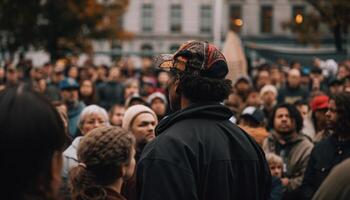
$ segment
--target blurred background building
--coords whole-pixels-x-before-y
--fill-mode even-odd
[[[300,60],[301,55],[306,56],[306,60],[310,60],[307,55],[321,57],[325,55],[336,56],[330,53],[335,51],[334,44],[330,41],[332,36],[325,24],[318,27],[322,36],[322,46],[316,47],[296,43],[297,36],[292,28],[286,28],[286,23],[302,24],[305,19],[305,14],[314,8],[302,0],[190,0],[131,0],[128,8],[123,18],[123,26],[125,30],[134,33],[134,37],[132,40],[114,43],[112,48],[114,52],[119,52],[125,55],[130,54],[152,55],[156,53],[167,52],[173,52],[185,41],[193,39],[205,40],[215,42],[215,34],[219,36],[219,46],[222,47],[227,31],[232,30],[239,35],[243,42],[247,55],[254,58],[271,59],[275,59],[279,56]],[[278,51],[280,55],[276,55],[274,51]]]

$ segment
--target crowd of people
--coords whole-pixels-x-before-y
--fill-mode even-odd
[[[15,64],[7,61],[0,69],[0,124],[3,128],[0,135],[0,152],[3,163],[0,168],[5,186],[1,189],[5,199],[130,199],[272,199],[350,199],[349,177],[345,176],[350,156],[350,123],[350,60],[339,61],[315,59],[312,66],[303,66],[297,61],[289,63],[283,59],[251,68],[249,76],[242,76],[235,80],[229,80],[227,63],[222,53],[212,44],[199,41],[185,42],[174,54],[163,54],[153,60],[148,57],[142,58],[141,66],[136,66],[131,60],[123,59],[110,66],[102,65],[96,66],[89,60],[79,67],[75,59],[68,57],[33,68],[31,61],[22,58]]]

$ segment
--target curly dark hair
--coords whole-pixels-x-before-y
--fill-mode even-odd
[[[335,133],[342,133],[340,134],[347,133],[350,129],[350,93],[346,92],[345,93],[341,93],[334,95],[330,97],[330,100],[334,100],[336,105],[337,111],[337,121],[335,127]]]
[[[106,198],[106,194],[105,187],[115,182],[118,178],[122,177],[121,169],[122,165],[128,165],[131,161],[131,150],[135,143],[134,137],[126,130],[119,127],[104,127],[100,128],[97,128],[93,130],[81,140],[78,150],[78,159],[80,163],[83,163],[83,166],[79,165],[73,168],[70,172],[70,185],[72,192],[72,200],[78,200],[82,199],[87,200],[101,200]]]
[[[276,113],[277,110],[281,108],[285,108],[287,109],[291,119],[295,122],[296,130],[299,133],[301,130],[303,126],[303,119],[300,113],[296,107],[296,106],[291,104],[285,103],[283,103],[276,106],[275,107],[270,117],[269,122],[269,128],[272,129],[274,128],[274,120]]]
[[[232,84],[231,80],[227,79],[220,79],[208,78],[203,76],[199,74],[188,72],[184,72],[186,73],[182,73],[180,77],[179,88],[183,95],[191,101],[195,103],[200,102],[221,102],[228,97],[232,89]]]

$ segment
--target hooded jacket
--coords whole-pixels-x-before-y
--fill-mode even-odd
[[[281,156],[284,162],[284,176],[289,178],[289,184],[287,185],[286,192],[292,192],[299,188],[301,185],[308,162],[310,157],[311,151],[313,147],[313,143],[311,141],[306,135],[300,134],[296,137],[283,137],[284,144],[282,144],[279,138],[283,139],[280,135],[279,137],[276,132],[272,132],[272,135],[265,140],[263,144],[263,148],[266,153],[274,153]]]
[[[169,116],[162,120],[156,129],[156,134],[160,135],[145,147],[138,164],[137,175],[137,183],[139,199],[146,200],[150,199],[155,200],[201,199],[214,200],[218,199],[222,200],[241,199],[266,199],[270,196],[271,179],[270,172],[263,152],[257,144],[246,133],[233,123],[228,120],[232,117],[231,111],[224,106],[217,103],[209,104],[194,104]]]

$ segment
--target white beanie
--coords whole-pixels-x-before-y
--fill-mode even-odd
[[[271,85],[265,85],[260,91],[260,96],[261,96],[265,93],[269,91],[270,91],[276,95],[277,97],[278,93],[278,92],[275,86]]]
[[[130,130],[131,124],[134,119],[140,114],[144,113],[148,113],[152,115],[156,121],[157,122],[158,122],[157,117],[153,110],[152,111],[149,107],[142,105],[136,105],[129,107],[126,111],[124,115],[124,116],[122,124],[122,128],[127,129],[125,130]]]
[[[148,104],[151,105],[153,100],[157,98],[161,99],[164,103],[166,105],[167,105],[167,101],[166,97],[163,93],[159,92],[155,92],[148,96],[147,101]]]

